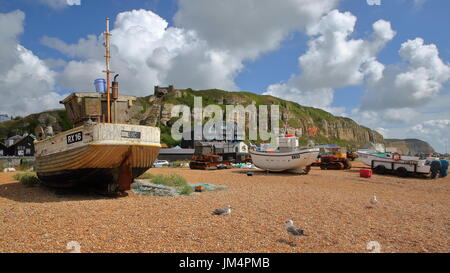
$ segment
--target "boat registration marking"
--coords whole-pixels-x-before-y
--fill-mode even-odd
[[[70,144],[82,141],[83,139],[83,132],[81,131],[79,132],[73,133],[66,136],[67,144]]]
[[[301,155],[299,154],[295,154],[297,155],[292,155],[292,159],[297,159],[301,158]]]
[[[130,131],[122,130],[121,133],[121,137],[123,138],[127,138],[140,139],[141,137],[141,132],[134,131]]]

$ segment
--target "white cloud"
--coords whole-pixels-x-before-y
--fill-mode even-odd
[[[335,6],[338,0],[291,0],[278,3],[271,1],[228,1],[225,9],[212,15],[211,10],[221,10],[224,2],[216,1],[181,1],[179,10],[175,19],[177,27],[169,27],[167,21],[150,11],[136,10],[119,13],[113,23],[111,46],[112,62],[112,69],[121,75],[121,92],[133,95],[147,95],[153,93],[153,85],[161,85],[174,84],[180,88],[187,87],[202,89],[210,88],[237,89],[234,79],[241,70],[245,60],[257,58],[262,53],[276,49],[289,32],[302,29]],[[0,76],[3,94],[10,99],[21,93],[26,102],[10,101],[5,100],[1,110],[13,114],[24,114],[59,106],[58,102],[61,96],[53,91],[68,90],[89,91],[93,89],[92,81],[103,76],[104,60],[103,38],[101,34],[88,35],[74,44],[69,44],[57,38],[43,37],[41,43],[68,56],[68,60],[56,59],[41,60],[30,51],[21,46],[18,40],[18,35],[23,32],[23,11],[12,14],[2,14],[3,25],[8,25],[7,29],[2,30],[1,37],[0,56],[2,63],[8,64],[0,66]],[[79,5],[81,1],[39,0],[39,2],[56,9],[69,5]],[[213,29],[206,29],[208,23]]]
[[[376,60],[376,55],[395,34],[389,22],[379,20],[373,24],[373,33],[371,38],[367,40],[359,39],[350,39],[350,35],[353,33],[357,18],[348,12],[342,13],[337,10],[333,10],[323,17],[315,24],[310,25],[307,29],[307,33],[313,37],[308,43],[309,47],[306,53],[299,57],[299,66],[302,73],[291,77],[287,83],[274,84],[269,86],[265,94],[291,99],[305,105],[309,105],[324,108],[330,105],[333,100],[334,88],[353,85],[361,85],[366,77],[370,81],[377,81],[381,76],[384,66]]]
[[[189,1],[189,6],[182,0],[176,16],[177,27],[169,27],[167,21],[150,11],[144,10],[136,10],[119,13],[115,19],[111,42],[112,69],[121,75],[121,89],[128,94],[137,95],[147,95],[153,92],[153,85],[161,85],[174,84],[181,88],[191,87],[197,89],[218,88],[230,90],[239,89],[233,80],[243,67],[243,61],[255,58],[263,52],[275,49],[290,31],[303,28],[335,5],[336,0],[293,0],[276,3],[272,1],[232,1],[223,6],[223,1]],[[89,35],[74,44],[68,44],[56,38],[44,37],[42,43],[72,58],[80,58],[80,61],[70,61],[62,74],[58,76],[58,82],[64,88],[73,88],[85,90],[91,88],[94,77],[103,77],[97,69],[103,65],[103,36]],[[225,6],[224,11],[211,16],[210,11],[220,9]],[[230,20],[232,10],[243,14],[233,14],[235,20]],[[237,18],[239,18],[239,28],[237,28]],[[214,34],[209,30],[215,27]],[[200,25],[197,18],[202,18]],[[216,37],[219,32],[220,42]]]
[[[413,40],[409,40],[401,45],[399,53],[405,63],[401,65],[392,65],[387,67],[383,72],[382,77],[369,83],[367,87],[368,91],[362,102],[362,109],[381,109],[411,107],[418,107],[424,105],[442,91],[443,86],[450,78],[450,65],[445,63],[440,59],[438,49],[434,44],[426,45],[421,37]]]
[[[320,19],[322,15],[326,13],[336,6],[339,0],[285,0],[281,1],[263,0],[229,0],[225,1],[219,0],[179,0],[179,9],[174,18],[174,22],[178,27],[195,30],[201,38],[208,42],[211,47],[231,52],[235,56],[242,59],[252,59],[258,57],[261,53],[276,49],[284,38],[291,32],[297,30],[303,30],[309,24]]]
[[[112,58],[111,63],[112,69],[121,75],[121,89],[126,93],[132,95],[147,95],[153,93],[153,85],[161,85],[174,84],[180,87],[235,89],[234,76],[242,67],[241,60],[236,59],[227,52],[211,48],[204,40],[199,39],[195,32],[173,27],[169,27],[166,21],[151,11],[141,10],[132,11],[119,13],[115,21],[115,26],[112,30],[111,49]],[[72,88],[88,90],[93,88],[92,81],[97,77],[104,77],[101,72],[104,65],[103,57],[104,53],[103,40],[101,36],[90,35],[85,39],[80,39],[77,44],[69,45],[56,38],[44,37],[42,41],[45,45],[58,50],[68,56],[81,58],[81,61],[69,61],[62,74],[58,76],[58,82],[65,88]]]
[[[81,0],[38,0],[39,3],[46,5],[54,9],[61,9],[68,6],[77,6],[81,5]]]
[[[409,137],[414,137],[428,142],[432,144],[433,148],[440,152],[445,153],[445,146],[450,140],[450,119],[440,119],[438,120],[429,120],[416,125],[408,129],[406,133]]]
[[[81,5],[81,0],[65,0],[67,1],[67,5],[71,6],[76,5]]]
[[[0,64],[0,90],[1,94],[0,107],[0,112],[3,112],[14,115],[23,115],[32,112],[42,111],[42,109],[58,108],[62,107],[58,103],[62,97],[53,91],[55,82],[55,73],[48,68],[45,63],[36,56],[29,50],[20,45],[17,38],[23,31],[23,23],[26,15],[20,11],[14,11],[9,13],[0,13],[0,26],[8,25],[8,28],[0,30]]]

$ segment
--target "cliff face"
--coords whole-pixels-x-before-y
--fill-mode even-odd
[[[426,142],[421,140],[415,139],[385,139],[385,144],[387,148],[391,147],[397,149],[397,152],[407,155],[426,154],[435,153],[435,150]]]
[[[177,90],[168,94],[161,98],[151,96],[140,99],[134,106],[142,111],[133,111],[136,115],[131,119],[136,120],[141,120],[141,124],[153,126],[159,126],[162,130],[162,135],[171,130],[168,127],[172,124],[171,115],[171,110],[174,105],[180,104],[189,106],[193,110],[194,96],[202,97],[203,107],[210,104],[227,105],[234,105],[239,104],[245,106],[250,104],[261,105],[270,105],[274,104],[279,105],[281,118],[280,126],[284,125],[285,120],[289,126],[290,132],[295,133],[299,136],[304,136],[299,139],[305,143],[306,141],[305,133],[312,127],[318,127],[318,133],[314,141],[321,143],[336,143],[355,148],[362,144],[369,142],[382,143],[383,139],[382,135],[375,131],[359,125],[349,118],[337,117],[327,112],[315,108],[302,106],[296,103],[269,96],[259,95],[247,92],[230,92],[219,90],[208,90],[196,91],[189,89],[185,90]]]
[[[265,96],[247,92],[230,92],[219,90],[208,90],[196,91],[188,89],[186,90],[176,90],[161,97],[151,96],[138,98],[128,112],[122,114],[127,116],[127,123],[155,126],[159,126],[161,130],[161,142],[173,145],[177,144],[170,136],[170,127],[177,118],[171,118],[171,110],[174,105],[186,105],[193,109],[194,103],[194,96],[202,97],[203,107],[212,104],[218,104],[225,110],[224,105],[234,105],[238,104],[246,106],[250,104],[261,105],[279,105],[282,119],[279,126],[283,126],[285,121],[289,126],[290,132],[298,135],[302,144],[306,143],[307,139],[305,135],[309,128],[318,127],[317,135],[314,139],[316,143],[334,143],[355,148],[368,142],[383,143],[382,135],[373,130],[359,125],[349,118],[338,117],[319,109],[302,106],[296,103],[269,96]],[[0,123],[0,139],[16,134],[35,133],[36,127],[52,125],[55,133],[72,128],[63,110],[58,110],[33,115],[14,121]]]

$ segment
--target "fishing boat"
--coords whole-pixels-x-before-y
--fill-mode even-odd
[[[134,179],[142,174],[150,168],[157,157],[160,149],[160,129],[156,127],[128,124],[129,121],[124,113],[128,112],[137,98],[132,96],[119,95],[117,74],[110,88],[109,51],[109,20],[107,17],[107,24],[105,36],[106,58],[106,81],[99,79],[95,81],[97,92],[73,93],[61,102],[65,107],[69,120],[74,124],[75,128],[53,135],[52,129],[42,128],[35,145],[35,156],[36,160],[35,169],[39,178],[44,184],[54,187],[70,187],[78,185],[84,185],[98,189],[103,192],[109,193],[122,192],[130,189],[130,186]],[[103,81],[107,86],[102,86]]]
[[[278,142],[279,144],[277,149],[263,149],[257,150],[256,147],[252,144],[249,151],[254,165],[263,170],[274,172],[290,172],[304,174],[309,173],[311,164],[315,162],[319,153],[319,148],[300,147],[298,139],[295,135],[289,134],[284,134],[278,137]]]
[[[389,153],[376,151],[364,150],[360,150],[357,152],[361,161],[365,164],[369,166],[373,169],[375,173],[382,174],[386,173],[391,172],[395,173],[400,176],[405,176],[409,173],[414,174],[429,174],[431,162],[438,159],[433,157],[422,158],[413,156],[408,156],[402,155],[398,153]]]

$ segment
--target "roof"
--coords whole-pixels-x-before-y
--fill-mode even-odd
[[[30,137],[34,140],[37,139],[33,136],[35,135],[29,134],[28,135],[24,135],[26,136],[20,137],[21,138],[15,140],[13,144],[10,146],[13,146],[21,142],[28,137]]]
[[[214,142],[200,141],[195,143],[196,146],[213,146],[217,148],[223,148],[226,146],[231,146],[236,145],[244,142],[242,141],[224,142]]]
[[[160,149],[159,155],[160,154],[194,154],[195,149],[180,149],[168,148],[166,149]]]
[[[22,137],[23,136],[15,135],[17,136],[13,136],[7,139],[7,141],[13,140],[16,141],[17,139],[21,139]]]
[[[327,144],[325,145],[317,145],[316,148],[330,148],[328,149],[335,148],[340,148],[340,146],[335,144]]]
[[[79,98],[83,98],[87,97],[92,98],[105,98],[106,100],[106,93],[96,92],[74,92],[76,93],[72,93],[63,100],[59,102],[62,104],[65,104],[73,99],[77,97]],[[118,101],[136,100],[138,98],[134,96],[124,95],[119,95]]]

